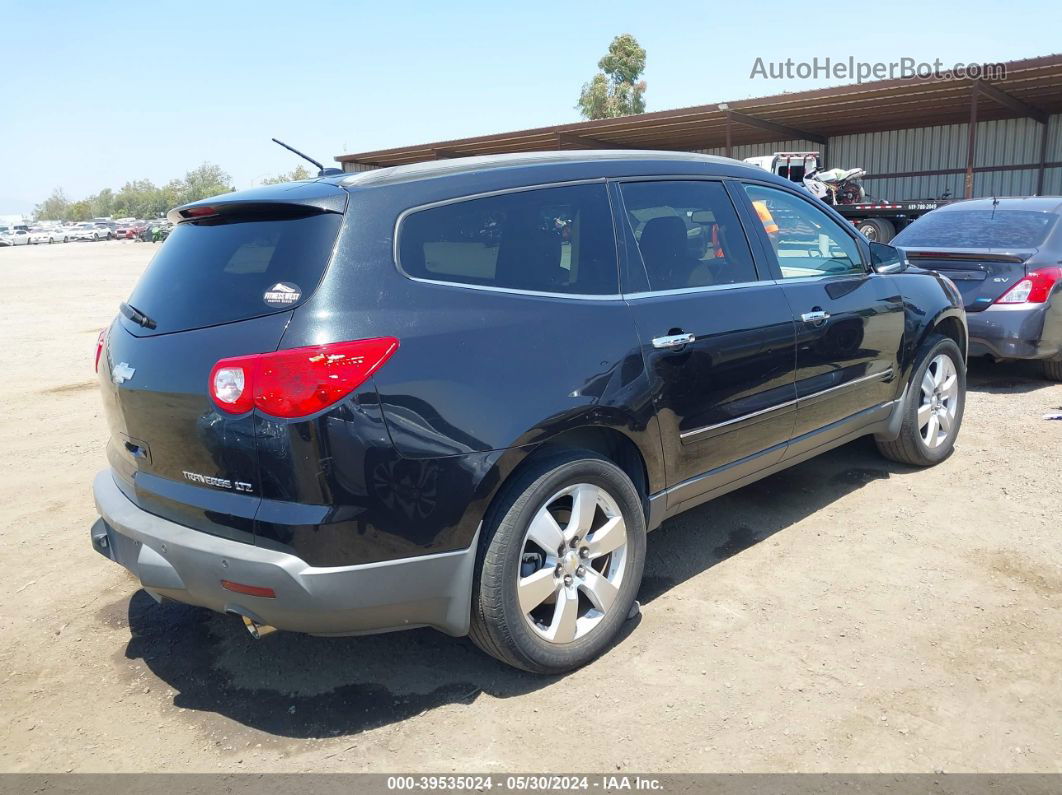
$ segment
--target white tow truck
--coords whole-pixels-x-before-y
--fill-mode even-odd
[[[895,201],[868,199],[859,181],[865,174],[863,168],[822,170],[821,154],[816,151],[800,152],[776,152],[771,155],[745,158],[745,162],[804,186],[814,195],[833,206],[842,215],[849,220],[870,240],[887,243],[903,228],[926,213],[957,200],[945,197],[934,199],[906,199]]]

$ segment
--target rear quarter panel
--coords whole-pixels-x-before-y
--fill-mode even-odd
[[[953,285],[937,273],[909,266],[905,271],[889,276],[896,281],[904,298],[905,310],[905,330],[901,359],[902,383],[906,383],[917,361],[918,351],[929,336],[945,321],[952,319],[961,329],[961,339],[958,343],[964,357],[967,353],[968,339],[966,316],[961,295]]]
[[[333,263],[314,296],[296,312],[282,342],[281,348],[390,335],[400,339],[399,351],[372,377],[387,430],[398,456],[388,464],[396,474],[392,482],[412,491],[425,488],[438,494],[438,507],[423,519],[418,543],[431,552],[469,544],[490,499],[511,470],[540,443],[565,430],[590,426],[613,427],[633,440],[644,457],[651,491],[663,487],[663,468],[649,388],[633,321],[623,300],[578,300],[509,294],[412,281],[397,270],[393,256],[393,235],[398,214],[410,207],[469,192],[468,186],[435,180],[419,183],[415,194],[402,184],[352,192]]]

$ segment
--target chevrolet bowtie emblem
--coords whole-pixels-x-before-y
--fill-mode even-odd
[[[135,373],[135,368],[130,367],[127,363],[123,362],[116,365],[112,368],[112,379],[115,384],[121,384],[128,380],[132,379]]]

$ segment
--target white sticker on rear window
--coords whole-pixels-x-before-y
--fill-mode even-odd
[[[263,300],[267,305],[275,307],[287,306],[296,303],[301,297],[301,291],[299,287],[292,283],[281,282],[276,284],[265,292],[263,296]]]

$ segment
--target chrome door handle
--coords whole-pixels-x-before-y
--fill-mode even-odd
[[[830,313],[820,310],[804,313],[800,316],[803,322],[811,324],[820,324],[826,321],[830,318]]]
[[[680,347],[694,341],[696,337],[691,333],[682,333],[654,338],[652,340],[653,348],[662,349]]]

